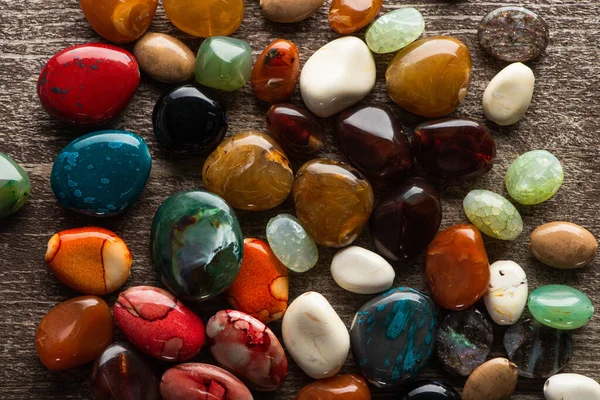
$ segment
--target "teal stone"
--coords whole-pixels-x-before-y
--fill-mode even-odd
[[[493,192],[486,190],[472,190],[465,198],[463,202],[463,208],[469,220],[483,233],[491,237],[503,240],[513,240],[519,236],[523,229],[523,224],[522,219],[517,209],[505,198]]]
[[[11,157],[3,153],[0,153],[0,218],[8,216],[13,214],[21,208],[28,198],[30,193],[30,181],[28,176],[21,166],[14,161]]]
[[[143,190],[151,170],[152,162],[148,147],[142,138],[130,132],[115,130],[105,130],[91,133],[75,139],[60,152],[53,165],[51,175],[51,187],[60,205],[65,208],[76,212],[92,216],[111,216],[121,213],[134,203]]]
[[[518,202],[525,205],[533,205],[541,203],[549,199],[558,191],[564,180],[564,176],[563,169],[559,161],[554,155],[547,151],[543,150],[535,150],[523,154],[516,159],[508,168],[505,179],[505,183],[510,196]]]
[[[399,50],[405,47],[417,39],[424,32],[424,19],[420,12],[414,8],[402,8],[383,15],[373,23],[366,33],[365,39],[368,46],[373,52],[380,54],[394,52]]]
[[[590,321],[594,312],[594,307],[590,299],[582,292],[569,286],[561,285],[547,285],[538,288],[531,293],[528,300],[529,311],[536,320],[541,323],[552,328],[563,330],[572,330],[582,327]]]
[[[243,40],[221,36],[214,36],[204,40],[197,53],[195,76],[197,82],[205,86],[226,91],[234,91],[243,87],[248,81],[250,77],[252,65],[252,50],[249,44]]]
[[[151,231],[151,255],[157,276],[169,290],[179,297],[191,300],[206,300],[212,298],[225,291],[234,281],[240,269],[243,252],[243,238],[240,226],[233,210],[221,197],[203,190],[192,190],[177,193],[168,198],[155,213]]]
[[[295,217],[289,214],[281,214],[268,221],[266,232],[268,242],[273,252],[276,256],[289,270],[300,273],[305,272],[313,268],[316,264],[319,258],[318,248],[313,239],[309,236]]]

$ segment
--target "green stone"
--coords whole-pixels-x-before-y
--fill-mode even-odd
[[[151,255],[157,275],[167,288],[179,297],[192,300],[207,300],[225,291],[234,281],[239,271],[243,254],[243,238],[239,223],[233,210],[223,199],[216,195],[203,190],[193,190],[175,193],[161,205],[154,217],[151,233]]]
[[[424,32],[424,20],[420,12],[414,8],[402,8],[385,14],[375,21],[367,31],[365,39],[368,46],[373,52],[380,54],[394,52],[399,50],[405,47],[417,39]]]
[[[470,221],[483,233],[491,237],[503,240],[512,240],[519,236],[523,229],[523,224],[522,219],[517,209],[505,198],[493,192],[486,190],[472,190],[465,198],[463,202],[463,207],[466,214]]]
[[[548,285],[537,288],[530,294],[528,302],[529,311],[536,320],[545,325],[556,329],[565,330],[571,330],[579,328],[588,323],[592,317],[594,312],[594,306],[588,297],[582,292],[569,286],[561,285]]]
[[[315,242],[305,231],[298,220],[290,214],[282,214],[273,218],[268,222],[266,232],[269,244],[274,253],[281,262],[290,270],[296,272],[306,272],[315,266],[319,258],[318,249]]]
[[[20,165],[19,165],[10,157],[4,153],[0,153],[0,218],[8,216],[18,211],[26,201],[30,193],[30,181],[27,174]]]
[[[526,153],[518,157],[509,167],[506,174],[505,183],[510,196],[518,202],[525,205],[532,205],[541,203],[551,198],[559,189],[563,181],[564,177],[563,169],[559,161],[554,155],[547,151],[543,150],[535,150]]]
[[[226,91],[234,91],[243,87],[248,81],[250,77],[252,65],[252,51],[250,46],[246,41],[229,37],[215,36],[204,40],[197,53],[195,76],[197,82],[205,86]]]

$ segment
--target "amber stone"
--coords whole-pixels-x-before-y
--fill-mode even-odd
[[[257,98],[272,103],[282,102],[292,94],[297,84],[300,72],[300,62],[298,50],[296,46],[293,42],[282,39],[277,39],[267,46],[257,60],[252,70],[251,79],[252,88]]]
[[[336,125],[336,131],[341,150],[345,153],[355,167],[361,171],[369,180],[373,184],[377,186],[390,186],[399,181],[412,166],[413,158],[412,151],[400,125],[395,117],[387,108],[370,105],[359,105],[343,112],[339,115]]]
[[[85,364],[96,359],[113,340],[113,319],[110,309],[103,299],[93,296],[81,296],[66,301],[57,305],[46,314],[39,324],[36,331],[36,349],[41,362],[50,370],[62,370]]]
[[[386,72],[386,78],[388,93],[395,102],[405,109],[415,114],[427,117],[441,117],[454,111],[466,96],[470,84],[471,62],[470,52],[465,44],[459,40],[452,37],[442,36],[436,36],[422,39],[414,42],[403,49],[394,57]]]
[[[421,178],[411,178],[400,186],[391,194],[379,202],[375,208],[370,220],[370,231],[376,246],[380,254],[389,259],[394,261],[407,259],[418,255],[425,250],[438,231],[442,218],[442,211],[440,199],[434,187]]]
[[[488,258],[481,234],[475,226],[468,224],[459,224],[450,227],[439,233],[429,245],[426,260],[426,274],[435,302],[445,309],[456,310],[462,310],[474,304],[478,299],[484,295],[489,285],[490,277]]]
[[[200,37],[221,36],[228,36],[238,29],[244,17],[244,0],[164,0],[163,3],[166,14],[169,20],[179,29],[189,34]]]
[[[296,400],[371,400],[371,394],[366,382],[361,376],[354,374],[340,374],[330,378],[318,380],[303,387],[296,396]]]
[[[293,189],[293,195],[297,217],[306,231],[318,244],[329,247],[343,247],[349,245],[359,236],[367,222],[373,209],[374,195],[370,183],[356,170],[347,164],[327,159],[315,159],[306,163],[298,170]]]
[[[371,22],[378,14],[382,6],[383,0],[333,0],[329,13],[329,23],[333,30],[341,34],[349,34],[359,30]]]
[[[472,120],[459,118],[450,118],[424,123],[415,128],[414,134],[413,147],[417,161],[431,173],[439,177],[454,178],[477,178],[488,172],[492,168],[496,153],[495,141],[489,131],[484,125]]]
[[[269,136],[259,132],[250,131],[238,134],[223,141],[206,160],[203,167],[202,175],[203,183],[207,190],[220,196],[228,202],[232,207],[245,210],[261,211],[271,209],[281,204],[288,197],[294,182],[294,176],[288,159],[278,144]]]

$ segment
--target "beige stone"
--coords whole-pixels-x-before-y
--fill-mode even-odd
[[[592,261],[596,254],[597,248],[597,242],[593,234],[581,226],[568,222],[557,221],[545,224],[540,226],[533,231],[531,235],[530,249],[532,253],[538,260],[547,265],[555,268],[564,269],[570,269],[581,268],[587,265]]]
[[[180,82],[192,79],[194,75],[195,63],[195,55],[183,42],[169,35],[157,33],[147,33],[134,46],[133,53],[136,58],[141,69],[152,78],[161,82],[172,83]]]
[[[275,22],[286,23],[291,23],[301,21],[311,16],[324,4],[325,0],[260,0],[260,6],[264,17]]]
[[[462,394],[462,400],[499,400],[508,398],[513,393],[517,383],[518,377],[518,369],[516,365],[505,358],[495,358],[481,365],[472,372],[465,385]]]

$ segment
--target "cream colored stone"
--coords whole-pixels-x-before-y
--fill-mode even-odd
[[[194,75],[195,63],[196,59],[194,53],[181,41],[169,35],[158,33],[146,33],[134,46],[133,53],[141,69],[152,78],[161,82],[172,83],[180,82],[192,79]]]
[[[490,316],[494,322],[500,325],[511,325],[515,323],[520,319],[525,307],[528,296],[528,284],[525,272],[518,264],[512,261],[496,261],[490,267],[490,281],[489,288],[484,297],[484,302]]]
[[[530,105],[532,99],[534,88],[535,78],[531,69],[522,63],[513,63],[506,67],[495,76],[488,85],[483,96],[483,109],[487,118],[501,126],[511,125],[519,121],[527,111]]]
[[[331,265],[331,272],[332,276],[338,285],[344,289],[354,293],[363,294],[373,294],[382,292],[390,288],[393,284],[395,276],[395,272],[393,268],[384,258],[373,252],[363,248],[355,246],[351,246],[339,251],[333,258]]]
[[[565,373],[552,376],[546,382],[544,386],[544,395],[547,400],[600,400],[600,385],[594,380],[582,375],[570,373]]]

